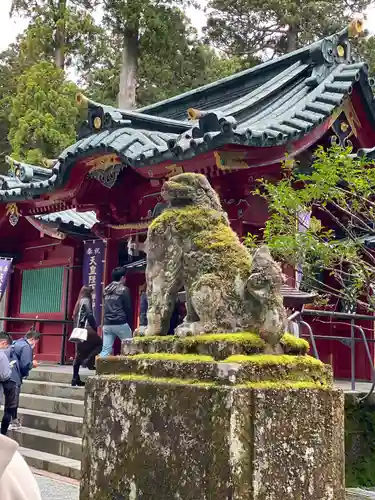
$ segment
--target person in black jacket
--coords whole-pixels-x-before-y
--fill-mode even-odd
[[[118,337],[121,341],[132,337],[132,314],[131,301],[129,289],[125,285],[125,281],[126,269],[122,267],[117,267],[112,272],[112,282],[104,289],[104,309],[103,332],[103,348],[100,356],[105,357],[111,355],[115,339]]]
[[[74,308],[73,317],[75,324],[78,328],[86,328],[88,333],[86,341],[79,344],[77,344],[76,355],[73,365],[73,371],[72,386],[85,386],[84,382],[80,380],[79,371],[81,366],[86,367],[92,370],[95,369],[95,358],[101,351],[103,343],[101,338],[97,333],[97,326],[92,307],[92,288],[88,286],[83,286],[80,291],[80,293]]]

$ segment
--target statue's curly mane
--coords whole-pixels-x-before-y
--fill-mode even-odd
[[[219,211],[223,211],[219,197],[205,176],[201,174],[184,173],[175,176],[165,183],[162,190],[162,197],[172,206],[195,205],[210,208]]]

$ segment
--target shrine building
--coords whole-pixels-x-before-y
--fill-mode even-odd
[[[351,38],[359,35],[362,29],[361,21],[354,21],[348,29],[291,53],[197,89],[134,111],[121,110],[90,101],[81,95],[77,98],[79,105],[87,109],[86,119],[78,134],[77,141],[60,154],[51,168],[20,163],[9,158],[9,175],[0,177],[0,257],[13,259],[13,269],[5,297],[0,304],[1,317],[13,319],[3,320],[3,328],[11,332],[25,332],[32,324],[44,334],[38,352],[39,359],[53,362],[68,361],[72,355],[71,346],[62,345],[71,325],[62,325],[60,321],[69,321],[82,283],[94,285],[97,319],[101,318],[101,299],[103,286],[109,282],[111,270],[118,265],[129,266],[128,283],[132,293],[135,321],[138,316],[139,288],[144,282],[144,246],[148,225],[164,208],[161,192],[163,181],[181,172],[196,172],[204,174],[218,193],[233,228],[240,237],[261,232],[268,215],[266,201],[252,194],[259,177],[277,181],[281,174],[281,162],[296,159],[302,167],[311,165],[313,150],[319,145],[328,147],[334,141],[344,146],[351,145],[355,152],[375,147],[375,104],[373,90],[374,82],[368,75],[368,66],[356,57]],[[332,363],[337,376],[348,377],[350,353],[345,345],[320,342],[321,358]],[[358,361],[357,378],[368,378],[371,371]],[[294,275],[290,273],[288,285],[294,287]],[[358,346],[357,355],[360,361],[363,346]]]

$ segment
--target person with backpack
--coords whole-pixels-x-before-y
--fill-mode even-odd
[[[0,382],[4,397],[4,412],[1,424],[1,435],[6,435],[11,421],[15,416],[18,403],[17,394],[17,384],[12,377],[13,370],[17,367],[18,361],[14,353],[14,350],[12,344],[12,338],[4,332],[0,332]]]
[[[34,350],[40,338],[40,333],[34,330],[29,330],[24,337],[18,340],[13,343],[13,353],[14,357],[17,361],[12,370],[11,379],[17,384],[17,404],[9,429],[14,430],[21,428],[21,424],[18,418],[18,414],[19,400],[21,388],[24,379],[27,378],[32,368],[36,367],[37,363],[34,359]]]
[[[117,336],[121,341],[132,338],[132,312],[130,292],[126,284],[126,269],[123,267],[117,267],[112,272],[112,282],[104,289],[104,302],[103,307],[104,311],[103,326],[103,347],[99,357],[107,357],[111,355],[113,346]]]

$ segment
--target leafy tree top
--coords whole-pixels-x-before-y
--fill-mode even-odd
[[[359,305],[368,310],[375,310],[375,304],[372,289],[375,279],[375,254],[366,247],[364,235],[375,236],[375,202],[374,198],[375,182],[375,168],[367,161],[351,154],[351,150],[335,146],[327,151],[321,147],[315,152],[312,166],[307,173],[299,170],[298,165],[290,168],[291,161],[286,162],[283,169],[284,177],[277,184],[262,180],[256,193],[264,197],[268,202],[270,214],[264,229],[264,242],[269,245],[275,257],[296,269],[301,266],[306,286],[334,300]],[[255,239],[251,235],[247,240],[248,245],[254,245]],[[306,223],[305,214],[311,214],[310,222]],[[320,274],[325,271],[325,280]]]
[[[337,0],[334,5],[328,0],[277,0],[267,0],[263,1],[255,0],[210,0],[208,4],[209,10],[207,26],[205,30],[208,39],[228,55],[236,55],[251,60],[255,55],[263,59],[295,50],[308,44],[339,31],[346,26],[355,14],[362,13],[370,4],[372,0]]]
[[[56,67],[51,63],[46,61],[42,61],[34,65],[25,72],[19,82],[16,93],[12,100],[12,109],[10,117],[10,125],[9,138],[14,158],[36,164],[40,164],[44,158],[55,158],[62,150],[75,141],[75,128],[77,120],[78,112],[74,97],[77,91],[76,85],[65,80],[64,72]]]

